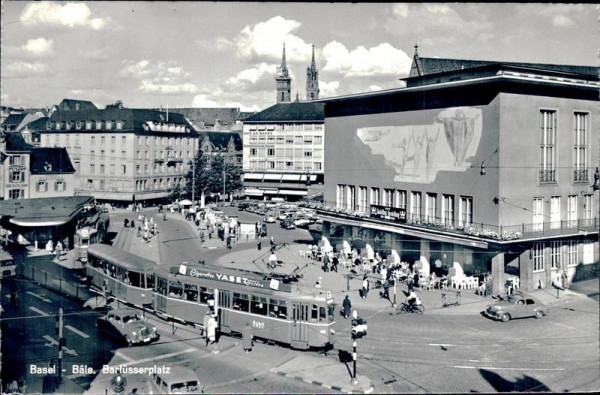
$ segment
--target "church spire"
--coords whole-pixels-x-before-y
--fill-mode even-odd
[[[312,58],[310,67],[307,67],[307,71],[306,76],[307,74],[306,85],[306,98],[308,101],[315,100],[319,98],[319,92],[318,71],[316,66],[315,57],[315,48],[313,44],[312,49]]]
[[[281,66],[277,68],[276,78],[275,76],[277,87],[277,103],[286,102],[291,102],[291,79],[287,65],[285,47],[285,42],[283,45],[283,50]]]

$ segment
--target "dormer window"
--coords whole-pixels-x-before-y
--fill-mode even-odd
[[[123,129],[124,122],[122,121],[117,121],[116,125],[116,129]]]
[[[94,124],[96,124],[95,128],[98,129],[102,129],[102,121],[96,121],[96,123]]]
[[[86,121],[86,128],[87,130],[91,130],[92,128],[92,122],[90,121]]]
[[[45,161],[44,164],[44,171],[48,172],[52,171],[52,166],[49,162]]]

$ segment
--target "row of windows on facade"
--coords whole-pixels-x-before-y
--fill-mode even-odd
[[[27,182],[26,173],[23,171],[11,171],[9,174],[9,182],[15,183],[20,182]],[[36,182],[36,192],[44,192],[49,191],[48,187],[49,181],[41,180]],[[54,191],[66,191],[66,182],[63,180],[57,180],[53,182],[54,186]]]
[[[164,190],[180,185],[184,185],[184,180],[181,176],[176,178],[154,179],[150,182],[150,180],[135,180],[135,191]],[[108,187],[105,179],[100,179],[96,180],[92,179],[87,179],[86,188],[89,190],[108,191],[115,192],[122,192],[131,191],[132,183],[131,181],[126,181],[120,182],[116,180],[109,180]]]
[[[283,131],[320,131],[324,130],[324,124],[314,124],[306,123],[308,124],[292,123],[282,123],[280,124],[274,124],[252,125],[248,126],[245,131],[255,134],[255,132],[262,132]]]
[[[93,120],[89,121],[48,121],[45,129],[50,130],[122,130],[125,126],[126,122],[113,120],[111,121],[99,120]],[[171,132],[188,132],[191,130],[184,125],[169,123],[155,123],[150,121],[142,125],[145,130]]]
[[[184,168],[183,164],[179,163],[174,166],[168,166],[164,164],[161,165],[155,164],[152,166],[153,174],[162,173],[179,173],[183,172]],[[116,171],[117,165],[113,164],[109,164],[109,175],[116,175]],[[119,174],[123,175],[127,175],[127,165],[123,164],[118,166],[120,170]],[[106,164],[99,164],[98,168],[99,170],[99,174],[106,174]],[[91,163],[89,170],[90,174],[96,174],[96,163]],[[147,164],[143,166],[143,174],[150,174],[150,168]],[[142,174],[142,165],[136,165],[136,174]],[[77,167],[81,165],[77,162],[76,171],[78,171]]]
[[[319,135],[313,135],[277,136],[270,135],[266,136],[250,136],[244,139],[246,143],[250,145],[258,143],[285,144],[311,144],[319,145],[323,144],[323,136]]]
[[[168,146],[189,146],[193,145],[194,138],[170,137],[146,136],[137,136],[137,143],[140,147],[141,145]],[[99,143],[103,145],[106,144],[107,137],[109,137],[111,145],[116,145],[119,136],[99,136],[91,135],[93,136],[85,136],[87,141],[88,139],[91,144],[96,144],[96,137],[99,137]],[[53,138],[55,145],[61,146],[61,140],[64,145],[68,145],[71,139],[71,134],[49,134],[49,139]],[[120,135],[121,144],[125,146],[128,142],[127,135]],[[80,145],[81,134],[75,134],[75,144]],[[52,141],[49,142],[52,146]]]
[[[255,170],[285,170],[308,171],[320,171],[323,169],[322,162],[303,162],[281,161],[250,161],[249,166],[246,170],[252,171]]]
[[[410,211],[407,205],[407,190],[385,189],[382,201],[380,188],[371,187],[368,195],[368,187],[364,186],[359,187],[357,200],[355,186],[338,184],[336,205],[338,208],[358,211],[364,213],[368,212],[367,199],[371,205],[381,205],[386,207],[399,208],[407,211],[409,218],[434,221],[440,218],[442,222],[452,224],[455,219],[454,213],[455,201],[455,196],[450,194],[442,194],[442,205],[440,209],[441,215],[437,215],[437,207],[438,193],[426,193],[424,217],[422,209],[422,192],[410,191]],[[459,196],[459,225],[473,224],[473,196]],[[562,201],[561,196],[551,196],[550,201],[550,217],[549,228],[556,229],[561,228],[562,212]],[[533,201],[533,230],[541,230],[545,221],[544,206],[544,198],[535,197]],[[579,217],[579,195],[568,195],[567,200],[567,221],[575,226]],[[583,194],[583,219],[594,219],[593,194]]]
[[[558,150],[558,143],[557,110],[541,110],[539,122],[540,126],[540,182],[549,183],[555,183],[557,180],[556,176]],[[577,182],[588,182],[588,145],[589,113],[583,112],[575,112],[573,115],[573,125],[572,138],[573,176],[572,181]]]
[[[287,148],[286,149],[266,148],[255,148],[251,147],[248,149],[249,157],[283,157],[288,158],[311,157],[322,158],[324,149],[316,149],[312,150]]]
[[[546,261],[549,260],[551,270],[563,269],[566,267],[573,267],[579,265],[579,249],[586,245],[576,240],[559,240],[557,241],[534,243],[531,250],[531,257],[533,264],[533,272],[541,272],[546,270]]]

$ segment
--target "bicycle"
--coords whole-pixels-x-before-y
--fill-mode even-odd
[[[421,315],[425,312],[425,309],[423,305],[412,305],[405,303],[401,303],[403,304],[398,305],[395,312],[398,314],[415,313]]]

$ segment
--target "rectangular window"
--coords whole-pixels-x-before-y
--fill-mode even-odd
[[[466,197],[460,196],[459,219],[459,226],[465,227],[473,223],[473,197]]]
[[[442,220],[445,226],[454,226],[454,195],[443,195]]]
[[[366,213],[367,209],[367,187],[365,186],[360,186],[359,189],[359,211],[365,213]]]
[[[532,247],[533,272],[539,272],[544,271],[545,267],[544,256],[544,243],[534,243]]]
[[[66,183],[63,181],[56,181],[55,184],[55,191],[61,191],[61,192],[66,190]]]
[[[587,125],[588,113],[574,113],[574,135],[573,150],[574,148],[573,156],[574,160],[573,177],[574,182],[588,182],[587,167]]]
[[[562,254],[562,242],[560,241],[552,241],[551,248],[550,256],[551,260],[551,268],[554,269],[560,269],[562,266],[561,260]]]
[[[273,148],[267,148],[267,156],[275,156],[275,149]]]
[[[570,267],[577,266],[578,262],[578,243],[574,240],[570,240],[565,242],[564,247],[564,262]]]
[[[427,221],[431,222],[436,220],[436,210],[437,198],[437,194],[427,193],[426,198],[426,217]]]
[[[101,136],[100,142],[103,147],[106,143],[106,140],[105,136]]]
[[[533,231],[539,231],[543,230],[544,214],[544,202],[543,198],[534,198],[533,201]]]
[[[555,159],[556,129],[556,111],[544,110],[540,110],[540,183],[556,182],[555,173]]]
[[[348,202],[347,208],[351,210],[356,210],[356,203],[357,205],[356,198],[356,190],[355,186],[348,186],[348,190],[347,194]]]
[[[379,205],[381,204],[380,195],[380,189],[378,188],[372,187],[371,190],[370,204],[375,205]]]
[[[121,165],[121,174],[126,174],[126,165]]]
[[[322,136],[318,135],[320,136],[314,136],[314,143],[319,145],[322,144],[323,140],[322,142]]]
[[[389,207],[393,207],[394,190],[392,189],[384,189],[384,196],[383,205]]]
[[[583,208],[584,212],[583,214],[583,218],[585,221],[585,226],[591,226],[595,211],[594,212],[593,203],[594,199],[592,194],[587,194],[583,196]]]
[[[337,187],[337,192],[336,207],[339,208],[345,208],[344,204],[345,200],[345,190],[346,186],[342,184],[338,184]]]
[[[406,210],[407,208],[407,192],[404,190],[397,190],[396,193],[396,198],[395,207],[400,208]]]
[[[10,180],[11,178],[11,182],[24,182],[24,172],[18,171],[13,171],[12,170]]]
[[[91,163],[93,164],[90,164],[90,172],[91,174],[95,174],[95,164]]]
[[[105,166],[104,164],[100,164],[100,174],[105,174]]]
[[[257,156],[257,149],[255,148],[250,148],[249,153],[250,156],[253,157]]]
[[[109,173],[110,175],[114,175],[116,174],[115,171],[115,164],[110,164],[110,168]]]
[[[10,160],[9,164],[12,165],[18,166],[23,164],[22,163],[21,156],[10,156]]]
[[[421,217],[422,203],[422,197],[421,192],[411,192],[411,203],[410,217],[412,222],[416,222],[420,221]]]
[[[567,213],[567,227],[571,228],[577,226],[578,218],[578,195],[572,195],[568,196]]]
[[[561,196],[551,196],[550,213],[550,229],[556,229],[560,228],[561,224]]]
[[[48,190],[48,183],[45,181],[38,181],[36,187],[36,191],[39,192],[47,192]]]

